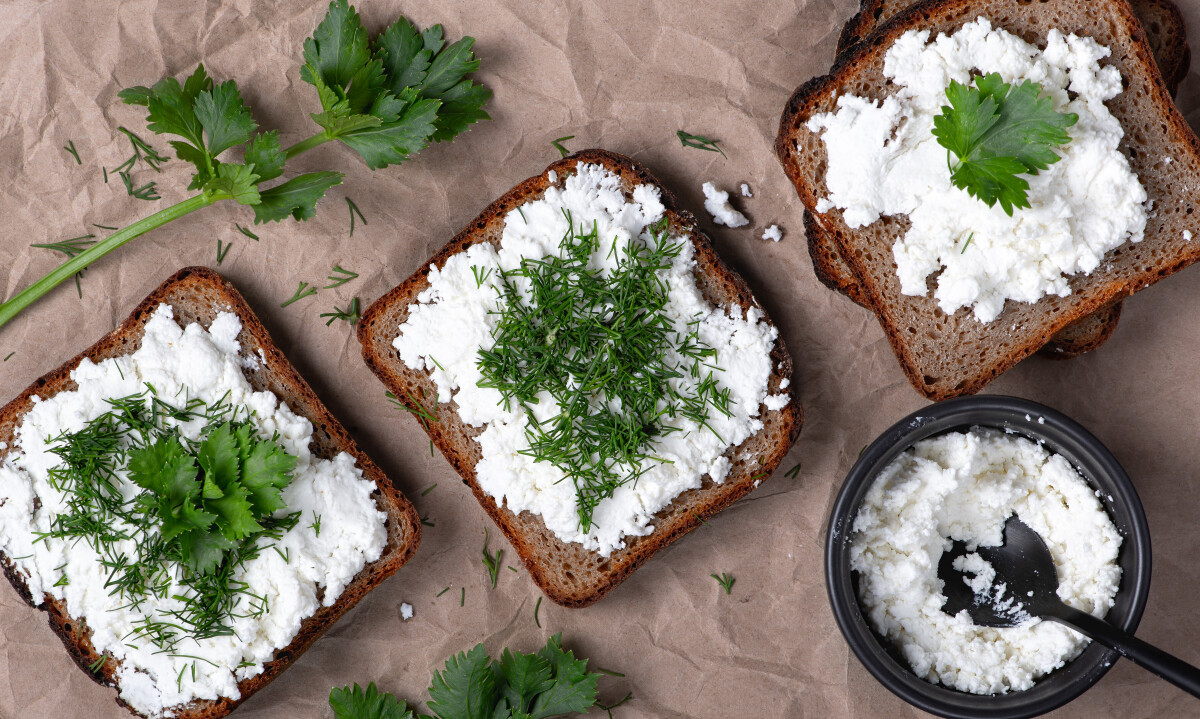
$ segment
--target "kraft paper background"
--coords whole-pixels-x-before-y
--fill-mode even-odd
[[[279,679],[234,712],[239,719],[326,718],[330,687],[374,681],[383,689],[423,704],[433,668],[476,643],[532,651],[554,632],[595,666],[626,674],[601,680],[602,701],[635,695],[614,717],[653,717],[917,717],[919,713],[883,689],[848,651],[827,605],[820,559],[824,525],[836,491],[859,450],[896,419],[926,404],[906,382],[874,317],[818,284],[806,252],[799,201],[771,151],[779,114],[793,88],[829,67],[840,25],[856,11],[856,0],[569,0],[415,1],[359,3],[372,33],[402,13],[422,27],[441,21],[450,38],[475,35],[493,119],[399,167],[372,172],[347,148],[330,144],[297,158],[289,172],[330,169],[347,173],[309,221],[257,226],[258,243],[236,231],[253,219],[250,210],[224,202],[137,240],[87,270],[81,300],[68,282],[0,332],[0,395],[1,403],[108,332],[155,286],[183,265],[216,265],[217,240],[233,244],[219,270],[240,288],[286,354],[363,446],[432,522],[414,559],[351,612]],[[780,328],[795,361],[794,389],[803,401],[806,425],[781,470],[757,491],[652,560],[610,596],[588,610],[564,610],[545,600],[534,624],[537,590],[525,571],[501,570],[497,589],[489,589],[481,552],[488,519],[412,418],[390,406],[345,322],[326,327],[318,315],[359,296],[365,306],[406,277],[498,195],[559,157],[549,141],[569,134],[569,148],[601,147],[631,155],[648,166],[699,218],[724,258],[745,277]],[[187,169],[176,159],[159,176],[141,167],[133,179],[157,182],[164,199],[153,204],[129,198],[115,177],[104,184],[100,167],[114,168],[129,152],[116,126],[126,125],[166,153],[166,144],[145,130],[144,111],[118,102],[120,88],[189,73],[202,61],[215,79],[236,79],[262,128],[279,128],[285,146],[316,132],[308,113],[319,109],[314,89],[298,79],[302,43],[326,12],[324,2],[138,0],[124,3],[0,1],[0,296],[10,296],[56,265],[58,256],[28,246],[86,234],[99,225],[123,226],[186,195]],[[1112,341],[1093,354],[1066,363],[1030,358],[987,388],[1044,402],[1076,418],[1107,443],[1137,483],[1153,534],[1155,578],[1139,636],[1200,664],[1200,271],[1192,268],[1130,299]],[[29,719],[122,718],[113,690],[97,686],[71,662],[43,616],[0,585],[0,717]],[[1200,703],[1127,662],[1120,662],[1101,682],[1055,717],[1200,717]],[[700,185],[709,180],[730,191],[746,181],[755,195],[734,201],[753,221],[747,229],[714,228],[703,210]],[[321,283],[336,263],[361,274],[359,280],[280,309],[300,281]],[[679,146],[677,129],[719,138],[729,158]],[[1183,85],[1180,103],[1196,125],[1200,78],[1193,73]],[[353,198],[369,222],[350,235],[346,196]],[[1198,42],[1200,0],[1179,0]],[[778,245],[760,238],[772,222],[786,229]],[[737,576],[727,597],[709,574]],[[504,565],[520,563],[493,531],[492,547],[505,546]],[[402,622],[400,603],[412,603],[416,616]],[[72,140],[83,166],[60,148]],[[793,480],[782,473],[799,462],[804,468]]]

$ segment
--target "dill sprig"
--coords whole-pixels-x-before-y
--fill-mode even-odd
[[[317,287],[309,285],[307,282],[300,281],[297,289],[292,297],[281,304],[282,309],[300,300],[313,295],[317,294]]]
[[[217,265],[220,266],[233,243],[228,244],[224,244],[222,240],[218,239],[217,242]]]
[[[504,301],[491,349],[479,350],[480,386],[498,389],[506,409],[515,402],[534,418],[531,408],[545,392],[557,403],[558,414],[542,422],[530,421],[527,431],[529,446],[523,453],[557,467],[575,485],[581,528],[590,532],[594,508],[619,487],[636,479],[656,457],[648,454],[655,437],[680,429],[670,422],[679,416],[711,431],[710,412],[729,413],[730,392],[719,387],[712,371],[715,351],[699,338],[697,319],[681,332],[665,313],[669,288],[659,272],[669,269],[684,245],[671,239],[666,220],[655,223],[643,237],[620,249],[614,244],[608,257],[616,267],[606,274],[591,267],[592,256],[602,248],[596,227],[576,227],[569,212],[564,211],[569,228],[560,244],[562,254],[523,260],[518,268],[498,273],[497,289]]]
[[[339,287],[359,277],[357,273],[341,268],[340,265],[335,265],[331,273],[327,278],[331,283],[323,287],[329,289]]]
[[[399,400],[392,392],[388,391],[384,394],[390,402],[397,407],[414,415],[422,425],[425,430],[429,431],[429,423],[438,421],[436,414],[438,407],[436,395],[434,398],[434,404],[432,408],[426,408],[410,391],[405,390],[409,401],[408,403]]]
[[[496,587],[503,554],[503,549],[497,549],[494,553],[490,552],[488,547],[489,537],[487,530],[485,528],[485,541],[483,549],[483,564],[487,568],[492,590]]]
[[[800,472],[802,468],[802,464],[799,463],[787,472],[786,472],[784,476],[790,479],[796,478]]]
[[[255,241],[259,241],[259,236],[253,232],[237,223],[235,223],[235,227],[239,230],[241,234]]]
[[[551,142],[552,146],[559,151],[563,158],[567,157],[570,153],[570,152],[562,143],[568,140],[574,139],[575,136],[566,136],[555,139]]]
[[[350,218],[350,229],[349,236],[353,237],[355,226],[355,217],[356,215],[365,227],[368,223],[360,210],[354,202],[347,196],[345,199],[348,207]]]
[[[736,580],[732,575],[723,572],[721,575],[711,574],[710,576],[715,579],[727,595],[729,595]]]
[[[326,323],[326,326],[330,326],[334,321],[343,320],[352,325],[357,324],[361,316],[360,305],[360,301],[358,297],[354,297],[345,310],[335,306],[333,312],[319,314],[321,318],[329,318]]]
[[[62,148],[74,157],[78,165],[82,165],[80,157],[74,145],[73,141],[69,140],[67,144]]]
[[[689,147],[711,152],[717,152],[727,159],[727,156],[719,146],[719,140],[712,139],[699,135],[694,135],[678,129],[677,136],[683,147]]]
[[[168,653],[185,636],[201,639],[232,634],[232,619],[266,612],[267,600],[249,592],[249,586],[235,577],[239,568],[297,523],[300,513],[275,516],[284,506],[277,492],[290,481],[295,460],[271,440],[258,440],[244,412],[235,409],[225,398],[211,404],[193,398],[178,406],[164,402],[149,384],[143,393],[107,400],[111,408],[75,432],[65,432],[50,440],[51,451],[62,460],[49,471],[48,483],[66,497],[65,508],[53,518],[49,531],[37,537],[86,542],[99,554],[107,591],[135,610],[150,597],[179,599],[179,603],[137,620],[128,636],[145,638]],[[197,440],[182,436],[178,425],[195,421],[205,423]],[[125,496],[118,475],[123,469],[140,492]],[[241,463],[254,467],[254,475],[242,474]],[[132,554],[120,549],[132,541]]]
[[[37,243],[29,245],[34,248],[49,249],[64,254],[67,258],[72,258],[81,253],[89,247],[95,244],[94,234],[89,234],[73,238],[53,243]]]

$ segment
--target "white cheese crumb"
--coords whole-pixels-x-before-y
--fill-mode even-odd
[[[776,411],[786,406],[790,400],[790,395],[786,393],[768,395],[764,400],[764,404],[769,411]]]
[[[781,379],[779,383],[779,387],[781,390],[785,389],[790,386],[790,378],[786,378]]]
[[[712,182],[705,182],[702,187],[705,197],[705,209],[712,215],[714,223],[732,228],[742,227],[749,224],[749,220],[740,212],[733,208],[729,201],[729,192],[717,190]]]
[[[412,618],[414,614],[413,606],[407,602],[403,602],[400,607],[401,620],[406,621]]]
[[[552,170],[547,170],[547,178],[550,184],[556,184],[558,179],[556,171]]]
[[[749,198],[753,197],[751,189],[747,183],[741,183],[740,188],[741,193],[743,197]]]
[[[772,224],[764,232],[762,236],[762,240],[771,240],[778,243],[782,238],[783,232],[779,226]]]
[[[1190,230],[1184,230],[1182,234],[1184,240],[1190,242],[1194,236]]]

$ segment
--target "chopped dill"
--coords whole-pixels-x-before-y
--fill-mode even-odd
[[[357,273],[342,268],[336,264],[327,279],[331,283],[323,287],[326,289],[332,289],[343,285],[359,277]]]
[[[550,143],[558,150],[563,158],[567,157],[571,153],[562,143],[568,140],[574,139],[574,135],[557,138]]]
[[[435,483],[421,492],[421,496],[426,496],[435,489],[438,485]]]
[[[281,304],[282,309],[302,299],[317,294],[317,287],[311,286],[306,282],[301,281],[296,291],[292,297]]]
[[[539,615],[540,606],[543,598],[539,596],[535,604],[534,616],[536,627],[541,628],[540,620]]]
[[[359,297],[354,297],[345,310],[335,306],[333,312],[319,314],[321,318],[329,318],[326,324],[328,328],[334,321],[343,320],[347,322],[351,325],[357,324],[361,317],[360,302]]]
[[[239,230],[241,234],[255,241],[259,241],[260,237],[253,232],[237,223],[235,223],[235,227]]]
[[[365,227],[368,224],[360,210],[352,200],[347,196],[345,199],[348,206],[350,217],[350,237],[352,237],[355,227],[355,215],[357,214],[358,218]]]
[[[731,574],[723,573],[718,576],[716,573],[709,575],[718,582],[727,595],[729,595],[736,580]]]
[[[683,147],[689,147],[711,152],[717,152],[727,159],[727,156],[719,146],[720,141],[708,138],[703,136],[691,134],[679,129],[676,134]]]
[[[80,157],[74,145],[73,141],[69,140],[67,145],[62,148],[73,156],[76,161],[78,165],[82,165]]]
[[[232,245],[233,244],[224,244],[222,240],[218,239],[217,254],[217,265],[220,266]]]
[[[485,528],[485,541],[483,549],[483,564],[487,569],[492,589],[496,589],[503,553],[503,549],[497,549],[494,554],[488,550],[489,534]]]

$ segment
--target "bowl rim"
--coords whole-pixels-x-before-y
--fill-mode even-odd
[[[1009,430],[1049,445],[1053,452],[1069,455],[1074,453],[1058,450],[1055,435],[1072,442],[1082,451],[1068,458],[1090,485],[1100,489],[1096,475],[1103,474],[1114,486],[1104,492],[1111,505],[1104,508],[1122,534],[1122,581],[1112,613],[1127,605],[1128,611],[1115,624],[1132,634],[1140,621],[1147,601],[1151,570],[1150,535],[1144,509],[1130,478],[1106,446],[1077,422],[1054,409],[1026,399],[995,394],[952,399],[917,410],[890,427],[866,447],[847,474],[834,503],[826,528],[824,559],[827,595],[837,624],[853,653],[869,672],[889,690],[919,709],[951,719],[1029,719],[1064,705],[1095,685],[1120,655],[1094,641],[1078,657],[1036,683],[1031,689],[999,695],[977,695],[955,690],[921,679],[891,654],[867,622],[860,607],[849,565],[849,531],[862,499],[875,477],[895,456],[924,438],[977,426]],[[1113,513],[1119,507],[1128,515],[1129,527],[1122,527]],[[1125,565],[1125,552],[1132,552],[1133,577]],[[993,415],[994,419],[978,419],[980,413]],[[1084,466],[1100,472],[1083,472]],[[1055,686],[1055,676],[1064,681]]]

